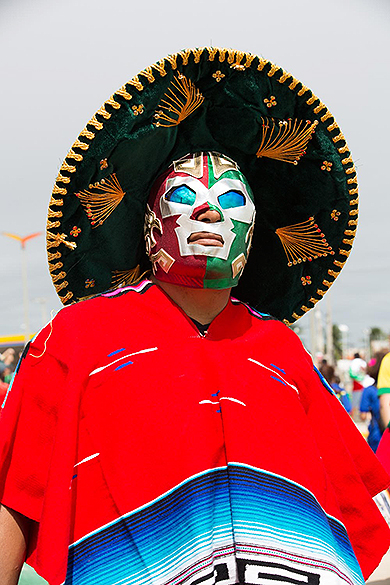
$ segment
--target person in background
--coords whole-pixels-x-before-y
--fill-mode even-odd
[[[3,379],[5,383],[10,384],[12,380],[13,375],[13,371],[11,367],[11,366],[6,365],[3,372]]]
[[[6,365],[12,367],[12,365],[15,361],[15,350],[12,348],[8,348],[1,354],[0,355],[0,360]]]
[[[386,470],[390,475],[390,351],[384,357],[381,364],[379,372],[377,385],[378,389],[380,415],[379,422],[381,430],[383,433],[382,437],[376,452],[378,458]]]
[[[3,382],[10,385],[13,376],[14,366],[16,358],[15,350],[12,348],[7,348],[0,356],[0,364],[2,364],[2,368],[1,372]]]
[[[349,370],[349,375],[352,381],[352,404],[351,417],[356,418],[359,408],[364,386],[363,381],[366,375],[366,369],[367,365],[358,352],[356,352],[351,362]]]
[[[1,362],[0,363],[0,410],[6,396],[8,390],[9,384],[4,381],[4,372],[6,369],[5,363]]]
[[[348,393],[345,388],[340,385],[341,383],[340,377],[338,375],[334,375],[331,385],[337,396],[347,412],[350,413],[352,408],[350,398]]]
[[[319,368],[319,371],[325,379],[335,392],[338,398],[348,413],[352,412],[351,411],[351,403],[350,398],[348,394],[345,389],[340,386],[340,377],[335,374],[335,368],[327,362],[327,361],[324,357]]]
[[[327,359],[323,358],[320,365],[319,370],[320,372],[328,383],[331,384],[333,380],[335,372],[334,368],[332,365],[328,364]]]
[[[379,372],[378,379],[378,394],[380,402],[380,424],[383,431],[389,424],[390,422],[390,352],[388,352],[383,358]]]
[[[370,417],[368,428],[369,433],[367,439],[368,443],[375,453],[377,449],[382,435],[382,432],[380,422],[380,408],[377,384],[380,367],[386,352],[377,352],[368,364],[367,373],[375,382],[371,385],[364,388],[360,404],[360,417],[362,421],[366,421]]]

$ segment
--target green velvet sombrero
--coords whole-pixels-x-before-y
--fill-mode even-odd
[[[257,216],[252,248],[248,263],[234,295],[259,309],[291,323],[313,307],[332,284],[347,260],[357,228],[358,201],[356,172],[344,137],[329,110],[309,89],[291,75],[269,61],[248,53],[208,47],[181,51],[162,60],[141,72],[112,95],[88,123],[72,147],[60,169],[49,206],[47,241],[50,272],[61,301],[67,304],[120,285],[131,283],[148,267],[143,238],[144,211],[150,188],[156,177],[176,160],[190,152],[215,151],[226,155],[236,161],[249,181],[256,198]]]

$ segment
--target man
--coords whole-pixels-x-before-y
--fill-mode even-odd
[[[320,106],[287,73],[252,55],[207,47],[167,57],[119,90],[89,123],[65,160],[50,206],[48,228],[49,263],[54,283],[64,303],[101,293],[62,310],[28,347],[3,408],[1,493],[4,538],[3,583],[13,584],[27,542],[27,561],[52,584],[167,583],[262,583],[266,582],[363,583],[389,546],[389,531],[371,498],[387,486],[388,478],[328,386],[320,378],[298,338],[279,319],[295,319],[321,296],[339,271],[347,235],[356,220],[355,179],[345,146],[338,145],[320,119],[306,120]],[[264,116],[280,100],[279,122]],[[229,295],[233,286],[235,296],[253,301],[262,312]],[[327,226],[326,236],[316,221],[317,214]],[[318,188],[310,195],[315,177]],[[149,265],[152,274],[141,275]]]

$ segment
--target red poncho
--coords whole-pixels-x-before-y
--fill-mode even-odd
[[[157,287],[146,280],[137,287],[105,295],[65,308],[32,342],[21,364],[4,406],[0,424],[1,502],[35,521],[28,562],[53,585],[66,584],[161,584],[262,583],[266,580],[310,584],[364,583],[355,555],[366,578],[373,571],[390,544],[389,531],[371,498],[389,484],[388,477],[335,396],[321,381],[299,339],[282,323],[257,313],[238,301],[231,300],[203,337],[190,319]]]

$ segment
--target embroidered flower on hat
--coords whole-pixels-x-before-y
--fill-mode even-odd
[[[141,104],[137,106],[135,105],[132,106],[132,110],[135,116],[139,116],[138,115],[143,113],[144,111],[144,106],[145,105]]]
[[[270,108],[277,105],[277,102],[275,96],[271,95],[269,99],[266,98],[263,100],[267,107]]]
[[[81,233],[81,229],[76,226],[74,226],[70,232],[70,234],[74,237],[79,237],[77,236]]]
[[[332,168],[333,163],[325,160],[322,165],[321,168],[321,170],[330,172]]]
[[[219,82],[226,76],[220,70],[217,70],[216,72],[212,74],[212,77],[217,81],[215,82]]]

